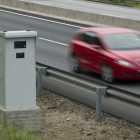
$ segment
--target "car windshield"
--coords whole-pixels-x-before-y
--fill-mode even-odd
[[[110,48],[113,50],[129,50],[140,49],[140,36],[137,34],[133,34],[134,33],[130,34],[120,34],[106,35],[105,37],[108,43]]]

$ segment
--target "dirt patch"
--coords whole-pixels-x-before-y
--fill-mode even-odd
[[[95,109],[86,106],[66,98],[46,90],[43,90],[42,95],[41,97],[37,97],[37,104],[41,109],[41,117],[42,125],[40,133],[44,135],[42,136],[47,139],[48,138],[51,140],[140,140],[140,127],[118,118],[116,118],[105,113],[102,113],[102,120],[98,122],[96,122],[96,116]]]

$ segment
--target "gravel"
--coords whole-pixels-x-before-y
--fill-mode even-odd
[[[121,119],[115,117],[105,113],[102,113],[102,118],[101,120],[97,122],[96,120],[96,116],[95,109],[79,103],[46,90],[41,91],[43,92],[41,97],[37,97],[37,104],[41,109],[41,118],[42,124],[40,132],[36,133],[38,136],[38,133],[44,135],[42,136],[46,139],[53,140],[140,140],[140,126],[131,123]]]

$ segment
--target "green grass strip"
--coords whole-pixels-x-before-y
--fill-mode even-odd
[[[140,2],[131,0],[125,0],[125,4],[126,6],[130,6],[136,8],[140,8]],[[91,1],[95,1],[99,2],[97,1],[108,3],[115,4],[124,5],[124,1],[122,0],[101,0],[103,1],[99,0],[89,0]]]
[[[26,132],[14,127],[10,124],[8,124],[4,123],[1,119],[0,122],[0,140],[42,140],[44,139],[40,136],[36,136],[35,134],[32,133],[34,132]]]

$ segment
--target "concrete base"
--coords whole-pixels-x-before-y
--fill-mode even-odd
[[[17,127],[23,130],[28,131],[35,131],[40,129],[41,127],[41,112],[39,107],[33,108],[23,109],[7,110],[4,109],[0,107],[1,117],[2,120],[7,123],[7,122],[13,124],[14,127]]]

